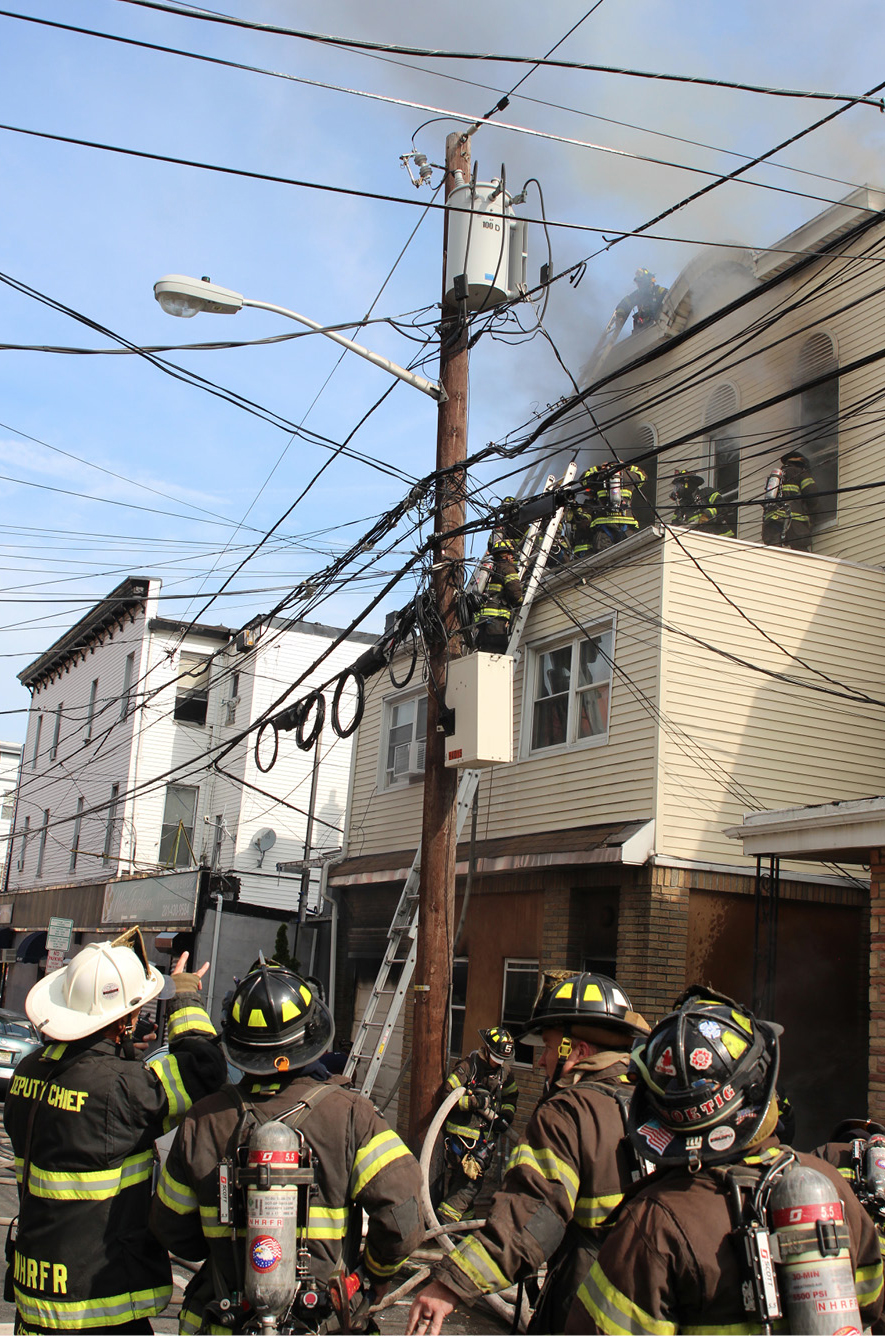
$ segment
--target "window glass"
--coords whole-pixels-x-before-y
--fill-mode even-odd
[[[451,1053],[460,1057],[464,1051],[464,1025],[467,993],[468,961],[466,957],[454,959],[450,1008],[450,1024],[449,1047]]]
[[[205,725],[207,717],[210,661],[202,656],[182,652],[180,656],[179,674],[176,686],[176,698],[173,717],[178,721]]]
[[[2,808],[0,808],[0,816],[4,819],[13,819],[15,808],[15,790],[5,792],[2,798]]]
[[[538,969],[539,963],[537,959],[506,959],[505,964],[501,1024],[512,1032],[523,1027],[528,1020],[538,989]],[[517,1043],[514,1061],[519,1064],[529,1066],[533,1065],[533,1049],[529,1046]]]
[[[186,867],[192,863],[191,852],[193,846],[195,814],[199,790],[195,787],[176,785],[167,786],[159,854],[159,862],[163,865]]]
[[[532,748],[553,746],[567,741],[569,698],[572,653],[570,645],[538,654],[537,661],[535,696],[533,717]]]
[[[608,735],[613,649],[613,631],[610,627],[591,636],[583,635],[562,646],[536,652],[533,685],[531,751],[560,746]]]

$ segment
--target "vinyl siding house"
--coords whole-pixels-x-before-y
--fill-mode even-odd
[[[877,418],[885,383],[885,292],[877,278],[885,248],[884,195],[864,189],[764,253],[712,250],[691,262],[669,290],[659,322],[606,349],[581,375],[601,430],[621,458],[638,458],[656,479],[644,529],[615,548],[550,572],[532,609],[516,664],[512,764],[484,770],[479,792],[473,881],[453,984],[453,1049],[474,1047],[477,1026],[519,1020],[532,1001],[539,969],[597,967],[615,975],[651,1022],[665,1012],[686,984],[699,981],[749,1001],[784,1024],[783,1080],[798,1110],[800,1146],[822,1140],[840,1118],[867,1108],[870,875],[862,866],[785,857],[775,869],[747,854],[727,832],[752,812],[882,793],[885,717],[885,524],[879,492],[841,490],[883,479],[885,454]],[[329,875],[341,912],[337,1005],[342,1026],[371,983],[396,899],[421,831],[420,691],[395,691],[386,679],[370,696],[354,754],[345,858]],[[811,554],[761,544],[761,499],[770,467],[792,446],[809,456],[820,492]],[[671,473],[693,467],[740,504],[736,540],[669,526]],[[612,456],[581,410],[560,420],[539,474],[556,473],[578,449],[580,468]],[[469,824],[459,845],[457,922],[469,860]],[[517,1075],[529,1094],[540,1084],[527,1065]]]
[[[150,934],[163,934],[158,949],[188,946],[205,960],[213,949],[215,914],[206,915],[212,901],[223,917],[216,952],[219,982],[215,1010],[234,972],[242,974],[261,949],[271,955],[278,923],[290,921],[303,907],[300,952],[319,969],[329,949],[330,921],[319,913],[319,872],[280,871],[276,865],[304,859],[308,811],[313,789],[311,855],[340,848],[352,744],[326,729],[311,752],[298,750],[294,733],[281,733],[277,762],[265,774],[255,760],[255,735],[240,736],[339,637],[336,628],[275,618],[257,622],[239,636],[222,626],[181,623],[159,616],[160,581],[130,576],[19,675],[33,696],[4,891],[19,963],[10,970],[6,1000],[19,1001],[41,968],[50,916],[73,918],[75,947],[140,922]],[[372,638],[357,635],[334,649],[312,680],[323,681],[352,661]]]

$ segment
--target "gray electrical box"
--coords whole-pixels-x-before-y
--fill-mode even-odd
[[[449,664],[446,686],[446,705],[455,710],[455,733],[446,739],[445,762],[446,767],[481,768],[499,764],[510,764],[513,759],[513,680],[514,660],[511,656],[486,653],[473,653],[453,660]]]

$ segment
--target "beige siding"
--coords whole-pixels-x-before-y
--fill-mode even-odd
[[[666,542],[662,695],[667,727],[662,736],[661,787],[656,842],[658,855],[719,863],[739,864],[739,845],[724,835],[724,827],[739,824],[745,811],[863,797],[882,792],[885,749],[885,572],[839,561],[693,535]],[[853,692],[868,695],[882,704],[845,699]]]
[[[626,557],[580,586],[561,586],[554,597],[542,597],[532,609],[523,643],[526,650],[553,637],[580,635],[580,627],[594,628],[615,618],[615,665],[608,740],[598,745],[555,748],[529,755],[529,738],[523,735],[525,654],[517,661],[514,691],[514,763],[483,772],[480,791],[479,838],[490,838],[615,821],[648,819],[653,815],[656,732],[654,705],[657,694],[661,571],[658,540],[651,535],[631,544],[632,559]],[[353,856],[414,847],[420,835],[422,783],[401,784],[385,792],[380,787],[379,762],[383,700],[394,695],[388,679],[378,675],[361,727],[355,762],[348,853]]]

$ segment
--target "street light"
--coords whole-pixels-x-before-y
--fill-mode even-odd
[[[343,335],[285,307],[246,298],[241,294],[213,283],[207,278],[198,279],[184,275],[170,274],[163,277],[154,284],[155,298],[167,314],[187,319],[201,312],[234,315],[245,306],[268,311],[287,317],[323,335],[426,394],[439,403],[444,402],[447,396],[440,383],[430,381],[349,339]]]

